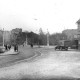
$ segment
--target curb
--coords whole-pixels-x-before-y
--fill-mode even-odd
[[[8,52],[1,53],[0,56],[5,56],[10,55],[16,55],[20,53],[21,52],[14,52],[6,51]],[[7,53],[9,54],[6,54]],[[11,54],[11,53],[12,53],[13,54]]]

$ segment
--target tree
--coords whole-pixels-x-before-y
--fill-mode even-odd
[[[39,35],[43,35],[44,33],[41,27],[39,30]]]
[[[58,33],[50,35],[50,45],[58,45],[59,41],[62,40],[67,40],[67,36],[65,34],[61,33]]]
[[[11,34],[11,42],[12,46],[14,44],[19,44],[19,45],[24,43],[24,42],[26,39],[26,35],[23,31],[22,33],[22,29],[20,28],[14,28],[16,29],[12,29]]]
[[[41,27],[39,30],[39,45],[46,45],[47,43],[47,35],[45,34],[44,33]]]
[[[27,32],[28,44],[34,43],[32,44],[38,44],[39,40],[39,35],[33,32],[29,32],[28,34]]]
[[[26,40],[26,33],[22,32],[18,32],[20,33],[18,34],[16,39],[16,43],[20,45],[24,43]]]

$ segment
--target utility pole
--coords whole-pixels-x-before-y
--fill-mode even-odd
[[[3,48],[4,46],[4,27],[3,29]]]
[[[49,47],[49,33],[47,28],[47,47]]]
[[[27,34],[26,36],[26,47],[28,43],[27,40]]]

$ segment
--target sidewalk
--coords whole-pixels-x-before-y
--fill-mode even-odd
[[[0,53],[0,56],[5,55],[9,55],[18,54],[20,52],[14,52],[14,49],[13,48],[11,49],[10,50],[3,53]]]

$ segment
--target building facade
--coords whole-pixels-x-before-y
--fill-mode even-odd
[[[77,33],[78,39],[78,48],[80,51],[80,19],[76,22],[78,26],[77,27],[78,35]]]
[[[78,31],[77,29],[67,29],[61,32],[67,35],[67,40],[72,40],[77,39],[78,35],[77,37]]]

